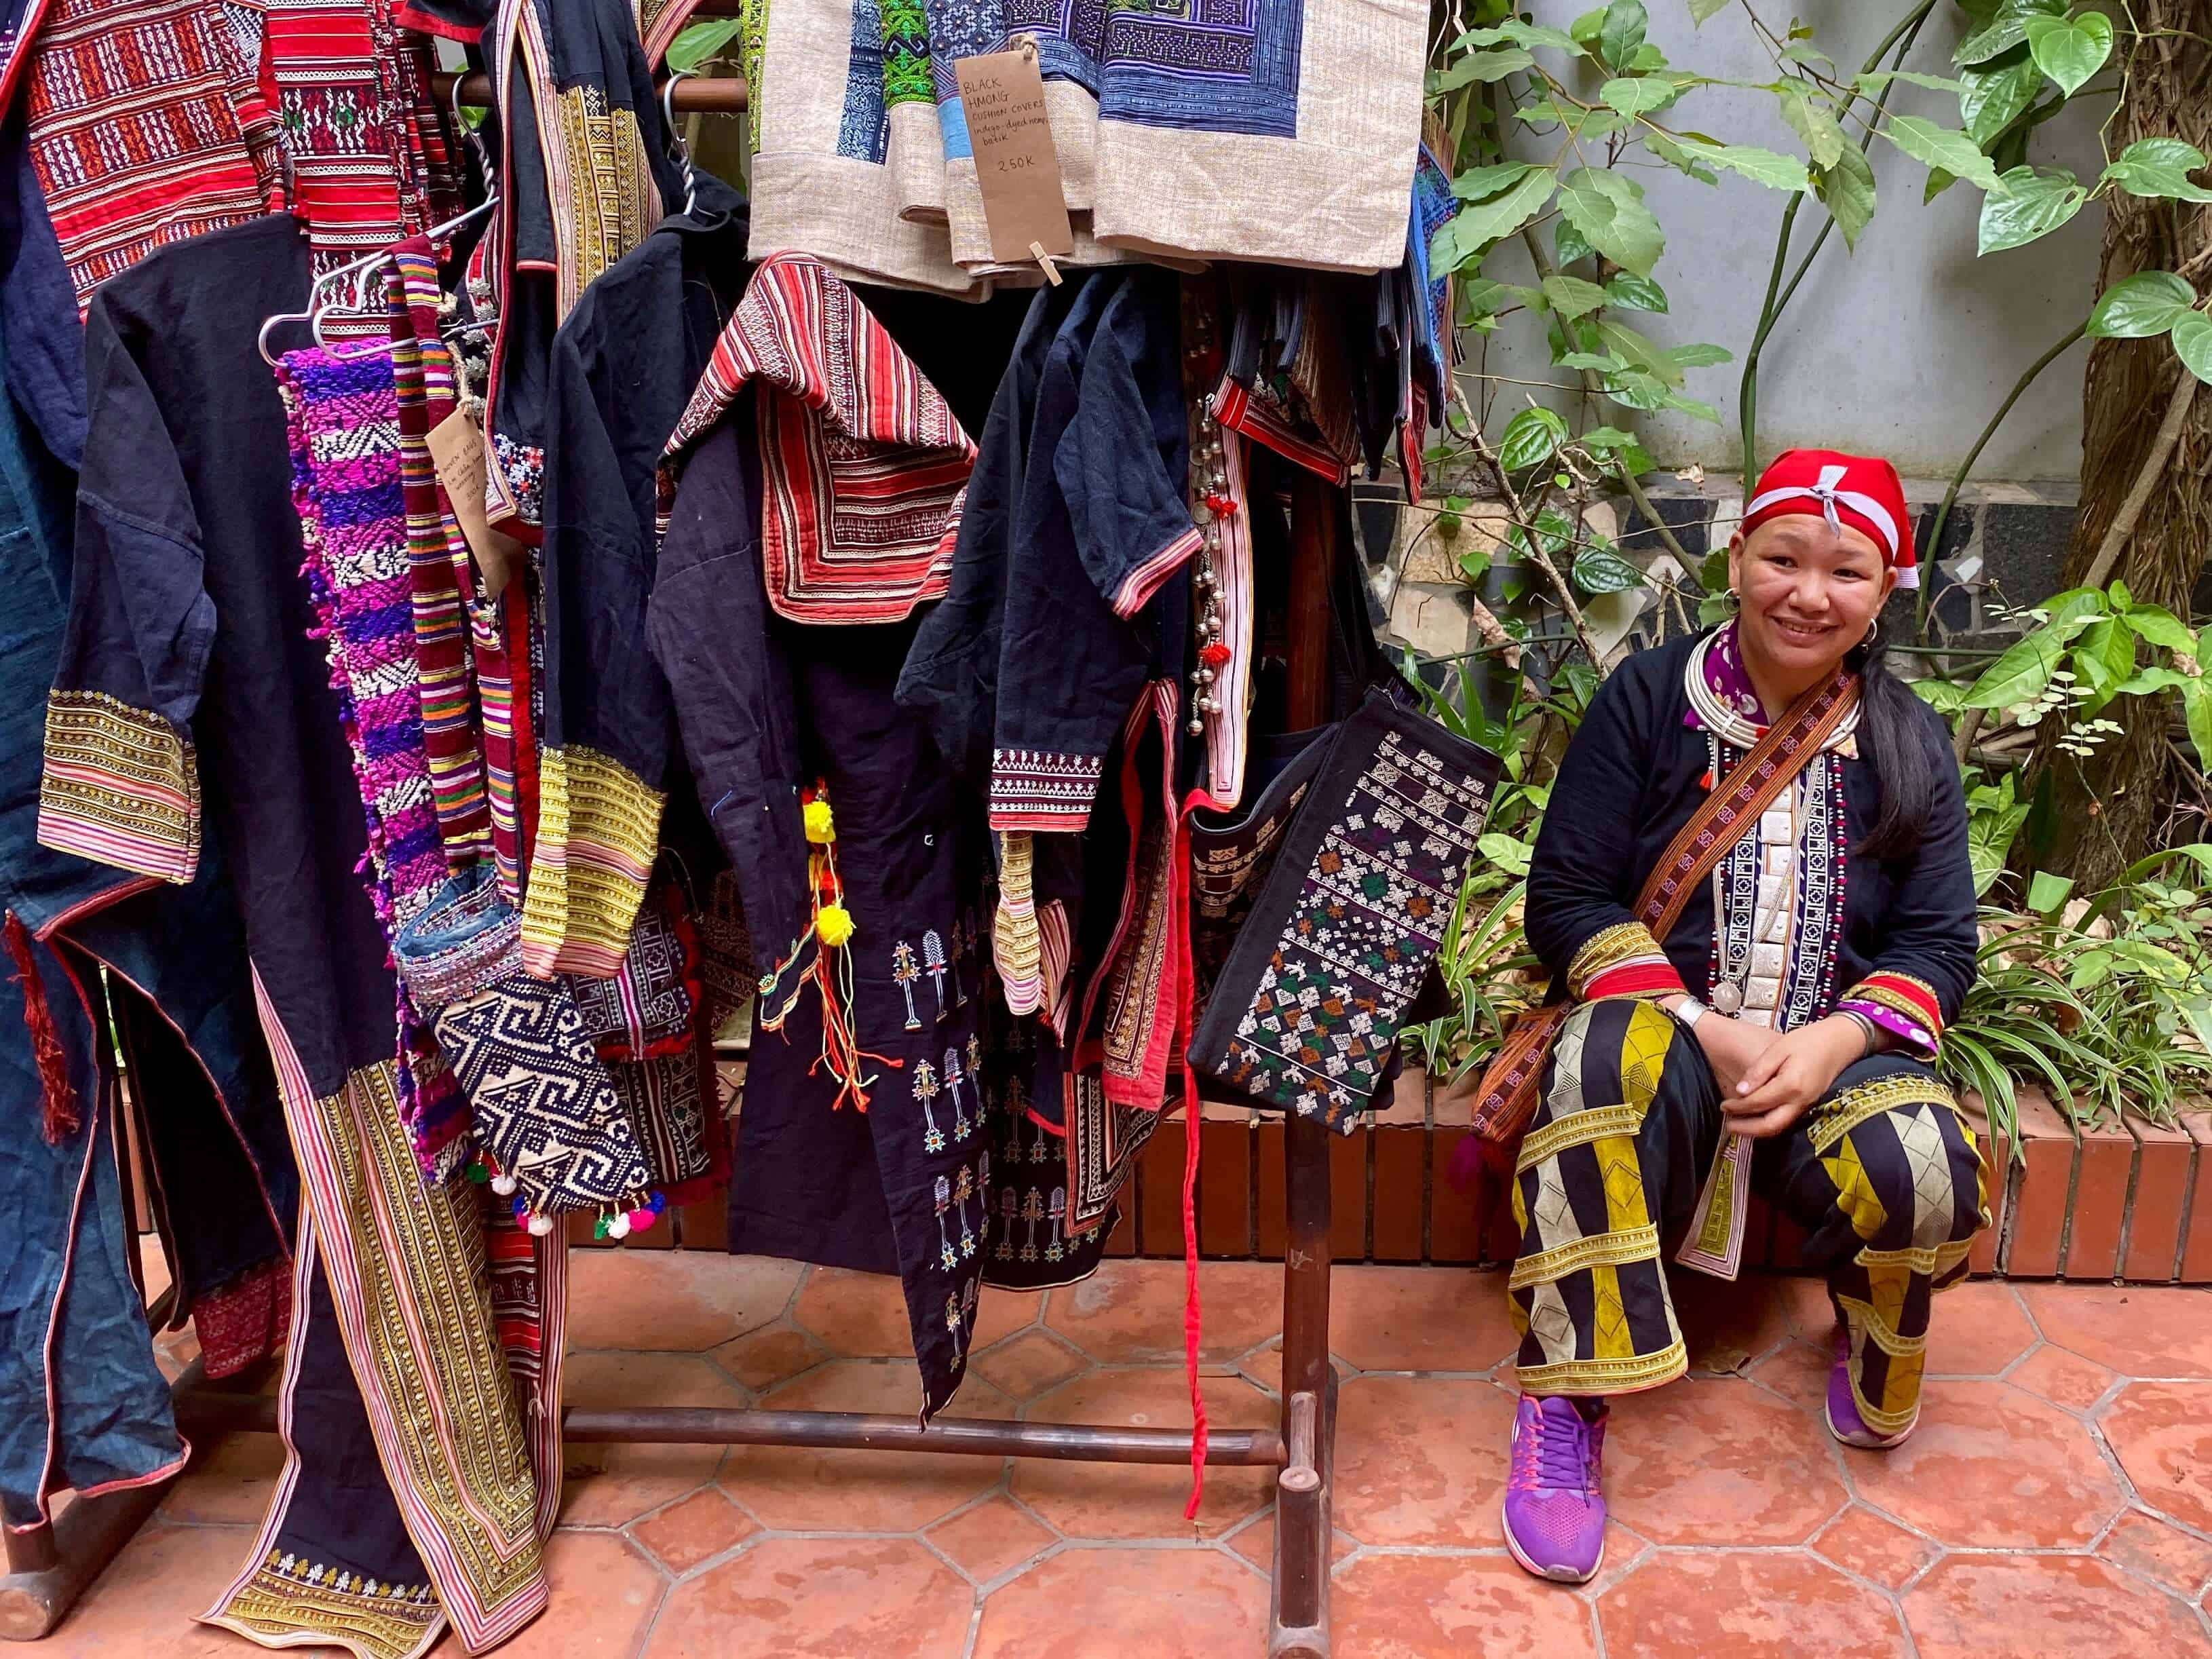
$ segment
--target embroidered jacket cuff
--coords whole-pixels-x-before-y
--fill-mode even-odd
[[[182,886],[196,873],[201,839],[201,804],[195,751],[189,737],[163,717],[96,692],[54,690],[48,698],[37,837],[41,845]]]
[[[989,827],[999,831],[1079,832],[1085,828],[1103,775],[1103,757],[1026,750],[994,750],[989,800]]]
[[[1885,970],[1874,973],[1848,990],[1838,1003],[1838,1011],[1858,1012],[1929,1056],[1938,1048],[1943,1024],[1940,1000],[1934,988],[1926,982],[1904,974]]]
[[[1641,924],[1631,922],[1604,928],[1577,950],[1568,967],[1567,987],[1571,1000],[1586,1001],[1626,997],[1655,1000],[1687,994],[1687,988],[1652,934]]]
[[[1176,538],[1128,573],[1113,595],[1111,606],[1116,615],[1125,620],[1134,617],[1176,571],[1192,558],[1202,544],[1202,533],[1194,526]]]
[[[522,959],[526,969],[540,979],[562,971],[596,980],[612,976],[620,967],[650,880],[665,797],[615,760],[585,746],[542,749],[539,757],[539,828],[523,907]]]

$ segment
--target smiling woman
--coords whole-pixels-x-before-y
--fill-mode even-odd
[[[1826,1415],[1837,1438],[1856,1447],[1893,1447],[1914,1426],[1932,1291],[1958,1279],[1984,1213],[1980,1150],[1929,1062],[1975,972],[1974,896],[1963,799],[1942,721],[1881,666],[1878,617],[1889,593],[1914,577],[1902,487],[1886,460],[1792,451],[1763,475],[1729,554],[1740,615],[1714,631],[1635,656],[1601,687],[1563,760],[1528,878],[1527,934],[1568,1003],[1516,1162],[1514,1206],[1522,1240],[1509,1288],[1522,1340],[1504,1529],[1516,1559],[1540,1577],[1582,1583],[1600,1566],[1605,1520],[1598,1466],[1608,1396],[1671,1382],[1686,1365],[1661,1261],[1662,1241],[1681,1234],[1683,1264],[1733,1279],[1749,1194],[1756,1188],[1806,1229],[1805,1260],[1826,1266],[1838,1322]]]

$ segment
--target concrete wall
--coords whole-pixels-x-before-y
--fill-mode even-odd
[[[1763,455],[1796,444],[1886,453],[1907,475],[1948,476],[2023,369],[2085,314],[2092,301],[2102,215],[2093,204],[2061,231],[2027,247],[1978,259],[1975,252],[1981,192],[1960,185],[1923,207],[1924,169],[1879,139],[1873,149],[1879,210],[1853,253],[1832,234],[1764,353],[1759,427]],[[1736,408],[1741,361],[1755,326],[1785,196],[1724,173],[1715,187],[1658,166],[1638,173],[1669,240],[1656,274],[1674,303],[1672,315],[1635,319],[1663,344],[1708,340],[1737,353],[1738,362],[1689,372],[1687,392],[1722,410],[1721,428],[1668,414],[1643,419],[1652,453],[1670,464],[1735,467],[1739,454]],[[1983,477],[2056,480],[2078,471],[2082,346],[2050,368],[1986,449],[1976,471]],[[1769,82],[1776,70],[1738,4],[1693,30],[1685,0],[1649,0],[1652,36],[1677,65],[1735,79]],[[1794,10],[1849,75],[1907,8],[1899,0],[1753,0],[1762,20],[1780,29]],[[1709,87],[1694,91],[1661,119],[1723,139],[1802,154],[1767,94]],[[2111,106],[2106,99],[2047,123],[2033,140],[2032,159],[2093,181],[2102,165],[2096,128]],[[1537,380],[1555,378],[1539,330],[1503,324],[1486,350],[1489,370]],[[1948,76],[1964,15],[1947,3],[1932,16],[1906,67]],[[1953,96],[1901,84],[1891,108],[1959,125]],[[1534,21],[1565,27],[1591,0],[1532,0]],[[1526,256],[1511,245],[1492,258],[1492,275],[1527,282]],[[1826,218],[1817,201],[1799,212],[1796,246],[1802,248]],[[1550,160],[1558,139],[1523,139],[1525,155]],[[1519,404],[1528,389],[1507,386],[1505,408]],[[1470,368],[1485,366],[1477,336]]]

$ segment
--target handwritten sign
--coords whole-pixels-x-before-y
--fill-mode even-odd
[[[960,58],[954,65],[971,141],[994,258],[1007,264],[1072,253],[1073,240],[1034,45],[1024,40],[1022,49]]]
[[[482,599],[495,599],[505,586],[521,554],[520,544],[490,526],[485,512],[486,459],[482,433],[475,420],[465,410],[457,409],[428,434],[427,441],[434,467],[462,532],[475,557]]]

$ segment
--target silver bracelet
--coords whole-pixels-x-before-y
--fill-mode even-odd
[[[1845,1009],[1838,1011],[1845,1018],[1854,1022],[1863,1030],[1863,1059],[1873,1056],[1876,1053],[1880,1039],[1880,1030],[1870,1018],[1855,1010]]]

